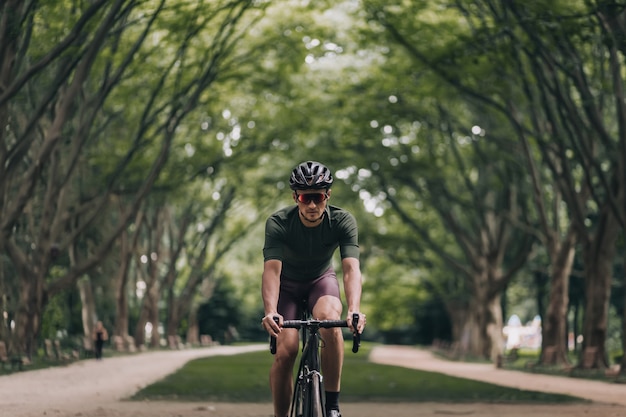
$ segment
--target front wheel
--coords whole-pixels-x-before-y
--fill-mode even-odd
[[[322,377],[319,372],[313,371],[299,377],[296,382],[294,389],[294,393],[290,416],[293,417],[325,417],[323,398],[323,388]]]
[[[310,413],[309,412],[308,416],[313,417],[325,417],[325,412],[323,402],[323,388],[322,377],[319,372],[312,372],[309,382],[309,397],[307,402]]]

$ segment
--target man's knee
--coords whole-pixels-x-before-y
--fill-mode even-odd
[[[280,367],[291,367],[295,362],[299,349],[299,341],[297,331],[294,329],[284,329],[283,332],[279,337],[277,344],[277,349],[275,355],[275,363]]]
[[[320,329],[320,333],[322,338],[326,344],[336,345],[337,344],[343,344],[343,336],[342,332],[340,328],[329,328],[327,329]]]
[[[322,297],[318,300],[313,308],[313,314],[315,319],[324,320],[339,320],[341,316],[342,308],[341,300],[333,296],[327,296]]]
[[[278,350],[277,351],[275,355],[275,361],[285,363],[292,363],[294,362],[297,355],[297,350],[285,348]]]

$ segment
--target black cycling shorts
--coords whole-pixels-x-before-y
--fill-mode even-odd
[[[340,289],[336,274],[332,266],[318,278],[312,281],[301,281],[288,279],[281,274],[280,291],[277,309],[279,314],[281,314],[285,320],[295,320],[301,318],[303,301],[305,299],[310,312],[320,298],[326,295],[330,295],[340,299]]]

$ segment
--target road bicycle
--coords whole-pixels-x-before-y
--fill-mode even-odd
[[[288,320],[283,322],[283,328],[293,328],[301,330],[302,350],[298,371],[295,377],[294,389],[291,406],[290,417],[327,417],[324,401],[325,401],[322,375],[320,365],[320,345],[323,341],[318,329],[325,328],[348,327],[347,320],[317,320],[309,318],[305,312],[302,320]],[[360,346],[360,333],[354,332],[352,352],[357,353]],[[270,341],[270,350],[273,355],[276,351],[276,340],[272,337]],[[354,328],[358,326],[359,315],[355,313],[352,318]]]

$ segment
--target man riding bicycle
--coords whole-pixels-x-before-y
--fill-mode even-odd
[[[296,205],[284,208],[271,215],[267,220],[265,229],[264,264],[262,279],[262,295],[265,313],[262,323],[267,332],[277,340],[275,359],[270,371],[270,384],[273,400],[275,417],[287,417],[293,389],[292,378],[293,367],[299,351],[299,335],[297,329],[282,329],[283,320],[294,320],[300,317],[301,300],[305,300],[315,319],[324,320],[340,320],[342,311],[339,283],[332,265],[332,257],[336,249],[340,249],[344,288],[348,310],[347,319],[351,331],[361,333],[365,325],[365,315],[359,312],[362,284],[359,259],[358,232],[355,218],[348,212],[338,207],[328,205],[333,179],[330,169],[318,162],[308,161],[300,164],[293,170],[289,182]],[[340,383],[344,351],[343,336],[340,328],[320,329],[324,343],[321,350],[321,366],[324,380],[327,417],[341,417],[339,410]],[[359,313],[358,329],[352,326],[352,313]],[[273,320],[278,316],[278,324]]]

